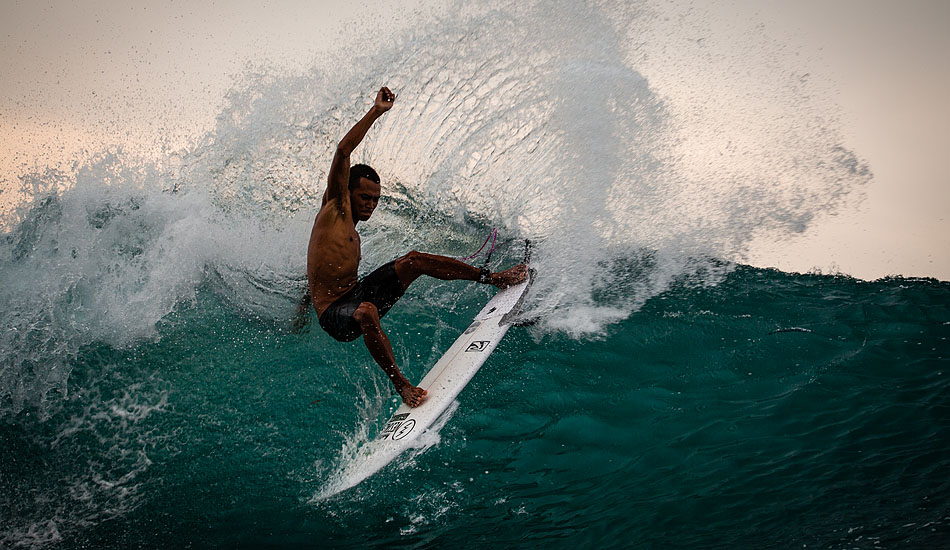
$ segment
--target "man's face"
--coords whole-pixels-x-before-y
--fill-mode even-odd
[[[355,221],[365,221],[369,219],[377,206],[381,193],[381,185],[366,178],[359,179],[359,185],[350,191],[350,197],[352,213]]]

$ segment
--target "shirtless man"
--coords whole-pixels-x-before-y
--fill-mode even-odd
[[[443,280],[463,279],[490,284],[502,288],[521,282],[526,276],[527,270],[523,264],[497,274],[479,269],[452,258],[413,251],[381,267],[358,281],[358,268],[361,255],[360,237],[355,228],[357,223],[368,220],[377,206],[381,193],[380,178],[371,167],[360,164],[350,167],[350,155],[361,142],[374,122],[394,105],[395,95],[384,86],[377,94],[374,105],[341,140],[333,158],[321,209],[316,217],[309,242],[307,268],[310,298],[322,328],[338,341],[349,342],[363,336],[364,342],[374,360],[381,366],[406,404],[413,407],[421,405],[427,391],[414,386],[402,375],[396,364],[391,344],[380,324],[380,319],[396,302],[410,284],[423,274]]]

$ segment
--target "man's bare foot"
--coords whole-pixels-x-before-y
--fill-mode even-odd
[[[509,287],[522,282],[527,277],[528,271],[527,265],[520,264],[502,272],[492,273],[491,276],[490,284],[502,289]]]
[[[409,383],[397,390],[406,404],[411,407],[416,407],[422,404],[427,393],[424,389],[413,386]]]

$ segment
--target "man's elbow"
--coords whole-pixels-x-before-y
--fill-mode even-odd
[[[352,153],[355,148],[355,144],[350,144],[345,140],[340,142],[337,146],[336,153],[336,157],[342,160],[348,158]]]

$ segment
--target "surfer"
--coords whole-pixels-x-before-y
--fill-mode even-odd
[[[377,93],[374,104],[343,138],[338,145],[331,164],[326,192],[313,226],[308,248],[307,270],[310,300],[318,316],[321,327],[336,340],[343,342],[353,341],[361,336],[372,357],[382,368],[406,404],[413,407],[421,405],[427,391],[412,385],[402,374],[396,364],[391,344],[379,321],[419,276],[426,275],[443,280],[469,280],[504,288],[521,282],[527,276],[527,269],[523,264],[495,274],[452,258],[413,251],[380,267],[362,279],[358,279],[358,268],[361,257],[361,242],[355,224],[369,219],[377,206],[381,195],[380,177],[372,168],[364,164],[350,165],[350,155],[361,142],[374,122],[392,108],[396,96],[386,86]]]

